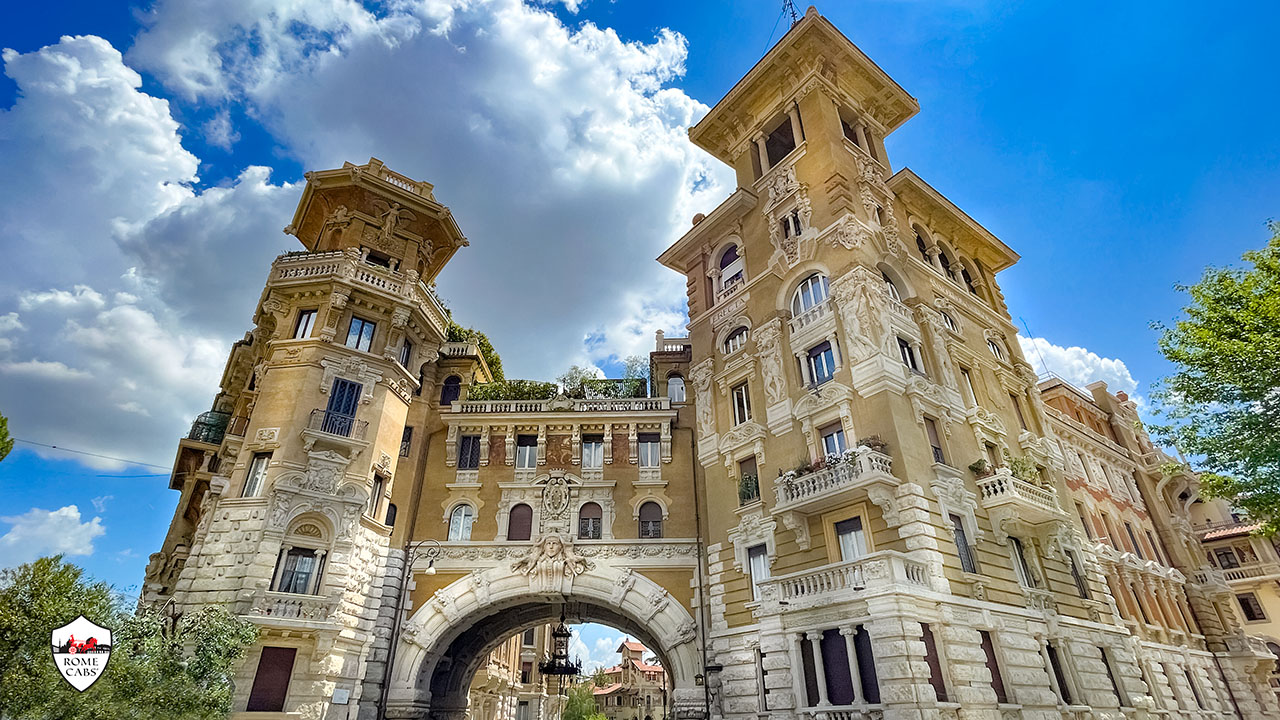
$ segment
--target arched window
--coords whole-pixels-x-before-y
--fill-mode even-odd
[[[959,332],[959,327],[955,320],[951,315],[944,311],[939,312],[946,327],[955,332]]]
[[[686,389],[683,377],[677,374],[674,374],[668,377],[667,384],[667,391],[670,401],[674,403],[679,402],[685,402],[686,398]]]
[[[661,507],[655,502],[650,501],[642,504],[639,509],[639,538],[663,538],[663,513]]]
[[[468,504],[463,503],[457,506],[451,513],[448,537],[449,541],[466,541],[471,539],[472,528],[475,517],[473,508]]]
[[[932,265],[932,260],[925,241],[919,228],[915,228],[915,239],[917,248],[924,262],[928,264]]]
[[[794,294],[792,302],[792,314],[797,317],[826,300],[828,296],[828,282],[826,277],[818,273],[814,273],[801,282]]]
[[[994,340],[988,339],[987,344],[989,349],[993,356],[1000,360],[1005,360],[1005,352],[999,343]]]
[[[730,354],[735,352],[743,347],[748,339],[749,331],[744,325],[735,329],[728,335],[724,343],[724,350],[725,354]]]
[[[1276,664],[1272,674],[1280,674],[1280,644],[1268,641],[1266,645],[1269,651],[1271,651],[1273,655],[1277,656]]]
[[[600,539],[602,532],[602,509],[596,502],[587,502],[579,510],[579,520],[578,537],[582,539]]]
[[[312,595],[320,594],[329,534],[321,527],[321,523],[306,519],[299,519],[285,535],[273,577],[275,581],[274,591],[279,592]]]
[[[507,539],[514,541],[526,541],[531,539],[532,517],[532,509],[528,504],[521,503],[512,507],[509,513]]]
[[[902,298],[899,290],[894,282],[887,274],[882,271],[882,276],[888,290],[890,297],[894,300],[900,302]]]
[[[978,293],[972,276],[967,268],[962,268],[961,272],[961,276],[963,283],[967,289],[972,295],[977,296]]]
[[[721,255],[719,263],[721,274],[721,288],[728,288],[744,279],[744,264],[739,252],[737,245],[730,245]]]
[[[947,254],[945,250],[940,247],[939,250],[939,259],[943,270],[952,281],[957,281],[956,273],[952,266],[952,260]]]
[[[397,518],[397,506],[393,503],[389,503],[387,509],[385,517],[385,524],[390,527],[393,527]]]
[[[442,384],[441,390],[440,405],[448,405],[459,399],[461,387],[461,378],[456,375],[449,375]]]

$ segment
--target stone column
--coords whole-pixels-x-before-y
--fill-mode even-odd
[[[794,354],[800,364],[802,381],[805,386],[813,385],[813,380],[810,371],[807,356],[803,352]]]
[[[835,369],[840,369],[843,365],[843,359],[842,354],[837,337],[835,333],[831,333],[826,338],[832,349]]]
[[[790,670],[793,682],[793,691],[795,695],[795,710],[808,705],[807,691],[805,682],[802,649],[801,644],[804,640],[804,635],[801,633],[791,634],[788,651],[791,659],[791,666]]]
[[[757,148],[762,175],[768,172],[771,168],[765,143],[766,139],[763,134],[758,134],[753,140]]]
[[[799,114],[798,104],[792,103],[787,110],[792,130],[794,142],[797,146],[802,143],[804,139],[803,134],[803,130]]]
[[[814,661],[815,673],[819,699],[818,706],[829,706],[828,689],[825,674],[825,662],[822,654],[821,641],[824,634],[820,631],[805,633],[806,640],[810,642]]]
[[[861,703],[865,701],[861,684],[861,675],[859,667],[855,643],[856,627],[852,626],[847,626],[840,629],[840,634],[844,638],[849,665],[854,698],[854,703]]]

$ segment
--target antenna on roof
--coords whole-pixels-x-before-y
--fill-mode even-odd
[[[1047,365],[1042,352],[1038,343],[1035,342],[1035,337],[1030,331],[1029,326],[1024,318],[1020,316],[1019,318],[1027,331],[1028,337],[1032,342],[1040,359],[1042,367],[1045,373],[1051,373],[1052,371]]]
[[[799,22],[799,16],[793,0],[783,0],[783,13],[789,13],[792,26],[793,26]]]

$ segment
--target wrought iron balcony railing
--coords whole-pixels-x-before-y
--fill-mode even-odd
[[[230,413],[219,411],[210,411],[200,414],[193,423],[187,436],[188,439],[213,445],[220,445],[226,433],[229,422],[231,418]]]
[[[351,416],[318,408],[311,411],[308,429],[339,437],[360,440],[364,440],[367,427],[367,421],[359,420]]]

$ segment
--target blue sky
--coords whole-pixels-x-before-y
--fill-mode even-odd
[[[280,232],[296,202],[301,171],[377,155],[395,169],[433,182],[473,243],[447,270],[439,288],[461,319],[490,333],[511,376],[551,377],[575,361],[615,370],[618,357],[645,350],[656,327],[679,334],[685,282],[649,261],[685,229],[692,212],[709,211],[730,189],[728,175],[682,135],[785,29],[777,2],[573,2],[529,8],[511,0],[488,0],[466,7],[303,2],[264,18],[248,2],[30,3],[10,7],[0,37],[5,53],[0,100],[0,231],[10,262],[0,269],[0,406],[15,437],[165,467],[189,419],[210,403],[228,344],[244,332],[271,256],[294,247]],[[1081,383],[1099,379],[1144,397],[1165,367],[1148,323],[1173,318],[1184,300],[1172,287],[1264,243],[1280,197],[1280,134],[1274,130],[1280,96],[1273,47],[1280,6],[1263,2],[1230,8],[1190,2],[1142,3],[886,2],[824,3],[827,16],[921,102],[921,112],[886,141],[895,168],[909,166],[1020,253],[1023,260],[999,278],[1016,321],[1042,340],[1028,358]],[[120,588],[137,586],[148,554],[158,548],[176,499],[160,469],[21,445],[0,467],[0,565],[58,549]],[[512,311],[530,300],[560,310],[549,326]],[[93,35],[102,40],[59,41],[62,35]]]

